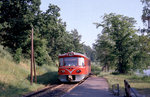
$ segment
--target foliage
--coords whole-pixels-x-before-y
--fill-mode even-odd
[[[115,69],[120,73],[126,73],[131,70],[132,67],[134,67],[133,64],[132,60],[133,56],[136,52],[137,38],[136,40],[137,35],[135,33],[134,24],[137,22],[132,18],[130,18],[126,16],[121,15],[117,15],[113,13],[109,13],[111,14],[106,14],[103,16],[103,20],[101,23],[97,23],[96,26],[99,27],[103,27],[102,35],[99,36],[97,41],[95,45],[96,51],[100,53],[97,53],[99,57],[98,57],[99,59],[102,58],[101,61],[105,64],[109,64],[104,62],[110,62],[113,64],[111,65],[116,65],[117,68]]]
[[[20,48],[19,47],[16,51],[15,55],[14,56],[14,60],[17,62],[15,63],[20,63],[21,59],[22,49]]]
[[[92,62],[91,68],[91,72],[95,75],[99,75],[101,72],[101,67],[98,65],[96,65]]]
[[[74,51],[81,53],[83,52],[83,47],[81,43],[80,45],[81,35],[79,35],[77,30],[75,29],[71,31],[71,38],[73,41],[72,42],[74,45]]]
[[[84,43],[83,47],[85,55],[87,55],[88,59],[89,57],[91,61],[94,62],[96,57],[96,53],[94,49],[93,50],[90,46],[86,46]]]
[[[71,51],[79,52],[83,52],[82,45],[82,43],[80,43],[81,37],[76,29],[69,32],[66,31],[66,23],[61,20],[60,15],[60,9],[57,5],[49,4],[49,6],[45,13],[43,12],[39,9],[40,5],[40,0],[3,0],[1,1],[0,2],[0,40],[2,45],[11,49],[11,50],[14,55],[14,59],[18,62],[20,61],[20,55],[25,58],[30,58],[31,48],[30,36],[32,27],[34,30],[34,41],[35,61],[36,61],[38,65],[49,64],[53,61],[54,63],[57,58],[58,54],[63,53],[65,53]]]
[[[110,67],[111,67],[111,64],[113,64],[117,63],[113,60],[115,57],[113,53],[114,45],[114,43],[106,33],[102,34],[104,35],[99,34],[98,37],[98,38],[95,44],[94,45],[96,52],[97,56],[97,60],[101,62],[102,64],[100,65],[106,65]]]
[[[0,15],[0,23],[1,27],[0,32],[1,37],[2,35],[3,45],[8,47],[12,49],[13,53],[14,52],[19,48],[22,48],[26,42],[29,37],[30,32],[29,30],[31,29],[31,25],[34,24],[34,19],[36,18],[35,14],[37,13],[39,9],[40,1],[38,0],[3,0],[1,1],[0,10],[1,10]]]
[[[150,57],[149,53],[150,49],[150,41],[149,43],[150,40],[148,36],[147,35],[145,36],[146,35],[142,35],[138,37],[137,50],[137,51],[135,55],[133,55],[133,61],[132,59],[134,66],[133,70],[134,69],[141,69],[141,70],[145,69],[149,66],[150,62]]]
[[[143,77],[140,77],[133,74],[129,75],[120,74],[116,75],[110,74],[112,73],[101,72],[99,76],[102,76],[107,79],[107,80],[109,84],[109,87],[112,91],[112,85],[117,84],[119,84],[120,94],[120,96],[124,96],[125,93],[124,88],[124,80],[127,80],[132,88],[134,88],[141,94],[147,96],[145,97],[149,97],[150,96],[150,92],[148,91],[150,91],[150,87],[149,83],[150,81],[150,77],[145,77],[147,78]]]
[[[143,10],[142,19],[144,23],[145,21],[145,17],[149,16],[150,14],[150,0],[141,0],[141,1],[144,6],[143,5]]]
[[[139,51],[137,55],[138,56],[135,56],[133,61],[136,62],[134,61],[138,61],[135,63],[136,65],[137,68],[137,65],[143,69],[143,68],[147,68],[148,67],[150,63],[149,59],[150,57],[149,53],[150,49],[150,41],[149,43],[150,38],[149,35],[150,37],[149,30],[150,32],[149,28],[147,29],[143,28],[145,29],[142,29],[140,33],[141,35],[139,37],[139,44],[138,49],[139,47]],[[144,24],[148,24],[146,22],[148,18],[146,17],[149,17],[150,13],[150,0],[141,0],[142,4],[143,4],[143,8],[142,19]],[[141,64],[143,65],[140,65]]]
[[[46,41],[44,40],[42,40],[38,38],[34,39],[34,49],[35,53],[34,51],[35,62],[36,61],[38,65],[49,64],[48,61],[49,60],[51,60],[51,58],[47,57],[48,53],[46,51]]]
[[[40,88],[44,88],[46,86],[44,85],[52,84],[57,81],[57,74],[58,68],[56,66],[52,65],[51,66],[47,65],[40,66],[36,66],[37,74],[37,83],[33,83],[32,87],[28,78],[30,74],[30,61],[28,60],[21,60],[21,62],[17,64],[12,60],[12,56],[7,50],[3,49],[1,45],[0,45],[0,97],[10,97],[11,94],[11,97],[19,97],[23,95],[23,94],[27,94],[27,93],[35,91]],[[1,56],[2,55],[3,53],[3,56]]]
[[[11,61],[13,60],[12,56],[9,52],[5,50],[7,48],[4,48],[1,44],[0,47],[0,57],[8,60]]]

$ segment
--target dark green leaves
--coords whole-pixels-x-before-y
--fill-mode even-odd
[[[21,56],[26,58],[30,58],[31,49],[31,39],[30,41],[31,30],[32,26],[34,30],[34,43],[35,59],[38,65],[49,64],[51,64],[52,60],[55,62],[58,57],[59,54],[62,53],[70,52],[71,51],[82,52],[82,45],[80,42],[81,37],[78,33],[77,30],[74,30],[70,33],[66,31],[66,23],[61,20],[60,15],[60,8],[56,5],[50,4],[46,12],[42,12],[39,7],[41,2],[39,1],[41,0],[1,0],[0,3],[0,43],[5,46],[11,48],[13,55],[14,53],[14,58],[19,64],[20,58]]]
[[[101,23],[97,23],[97,26],[102,27],[103,27],[102,35],[99,34],[98,38],[95,44],[96,45],[94,45],[98,55],[97,55],[99,60],[105,65],[112,66],[116,66],[116,70],[120,73],[125,73],[129,72],[133,64],[132,63],[132,58],[136,51],[135,49],[136,49],[135,45],[136,41],[135,36],[136,36],[134,26],[135,22],[136,23],[134,19],[126,16],[114,14],[115,13],[109,13],[111,14],[106,14],[103,16],[103,20]]]

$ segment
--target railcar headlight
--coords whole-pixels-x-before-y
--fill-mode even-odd
[[[66,72],[64,71],[66,70],[61,70],[62,73]]]
[[[75,71],[78,73],[79,73],[82,71],[80,70]]]

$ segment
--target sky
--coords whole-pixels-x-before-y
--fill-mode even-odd
[[[67,23],[67,28],[66,26],[67,31],[70,31],[74,29],[77,29],[79,33],[82,37],[81,42],[85,42],[83,43],[91,47],[92,47],[92,44],[95,43],[98,34],[101,33],[102,28],[98,28],[97,30],[96,26],[92,23],[98,23],[102,22],[102,20],[101,16],[103,16],[106,12],[106,14],[113,13],[124,15],[129,17],[133,17],[137,21],[136,28],[142,28],[143,26],[142,19],[141,21],[142,9],[143,7],[141,2],[139,1],[141,0],[41,0],[41,4],[40,8],[42,11],[46,11],[47,10],[50,3],[56,5],[61,9],[60,14],[61,14],[60,18],[65,22]]]

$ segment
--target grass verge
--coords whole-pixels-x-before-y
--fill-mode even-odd
[[[116,74],[109,73],[103,72],[102,71],[100,75],[97,75],[103,77],[107,79],[109,84],[109,87],[112,91],[112,85],[115,84],[119,84],[120,90],[121,97],[122,96],[124,96],[124,80],[127,80],[131,86],[131,87],[136,89],[139,93],[146,96],[146,97],[150,97],[150,77],[141,77],[134,75],[130,75]]]
[[[139,93],[146,96],[146,97],[150,97],[150,77],[146,76],[142,77],[136,75],[130,74],[131,75],[126,75],[114,73],[113,74],[110,72],[102,72],[101,70],[101,66],[97,65],[93,65],[92,68],[92,73],[93,73],[98,76],[101,77],[103,77],[107,79],[109,85],[109,89],[112,90],[112,85],[115,84],[119,84],[120,90],[121,97],[122,95],[123,97],[125,93],[124,90],[124,80],[127,80],[131,86],[132,87],[136,89]]]
[[[101,66],[97,65],[94,63],[92,63],[91,68],[91,72],[95,75],[100,75],[101,71]]]
[[[33,85],[30,84],[30,79],[29,81],[30,73],[30,62],[26,60],[27,61],[22,62],[19,64],[17,64],[14,62],[13,61],[10,53],[9,53],[0,46],[0,97],[17,97],[30,92],[35,91],[40,88],[42,88],[46,85],[49,84],[53,84],[51,83],[56,82],[57,78],[57,67],[52,65],[52,66],[45,65],[41,66],[36,66],[37,74],[37,83],[33,83]]]

